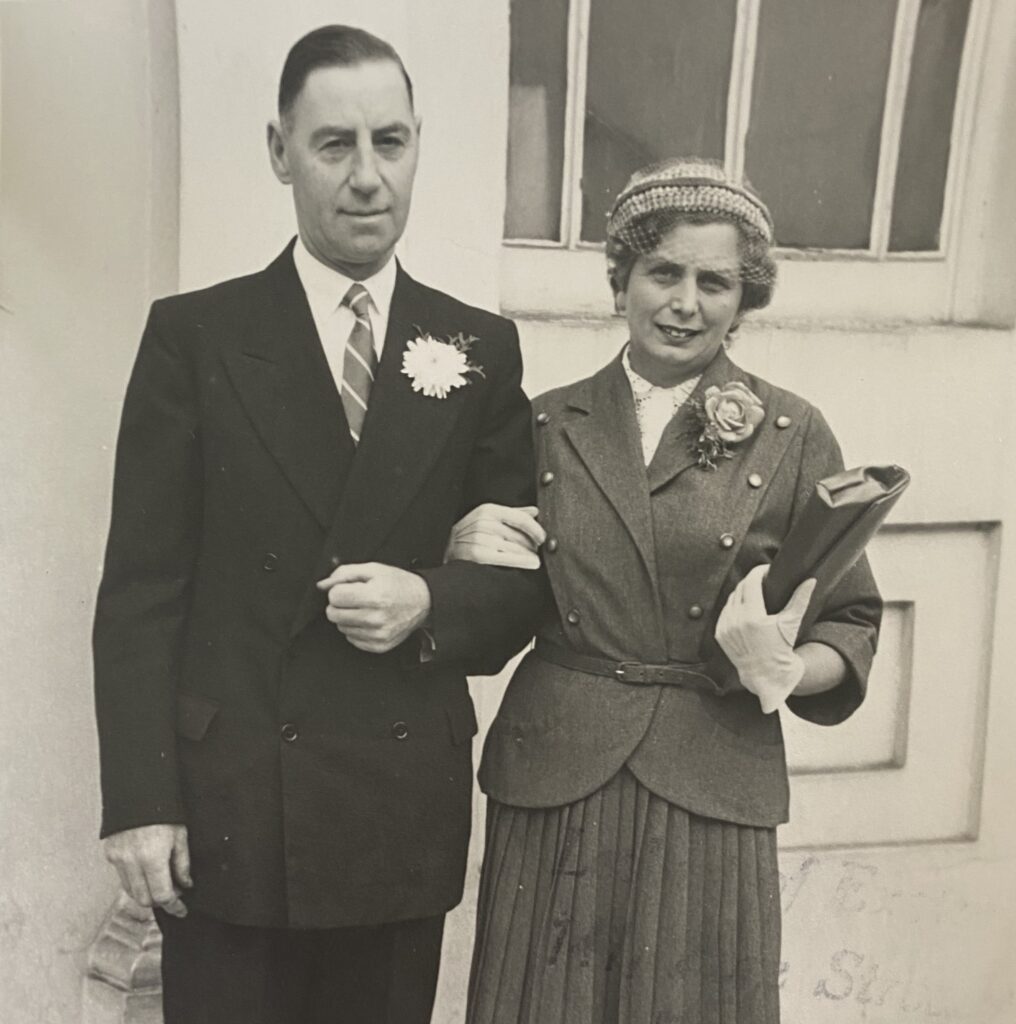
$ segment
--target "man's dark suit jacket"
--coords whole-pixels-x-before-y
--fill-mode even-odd
[[[153,303],[127,393],[117,451],[111,527],[94,628],[95,680],[102,769],[103,835],[156,822],[188,825],[195,884],[188,905],[236,924],[333,928],[442,914],[461,898],[470,819],[474,717],[465,674],[496,671],[531,635],[539,606],[540,574],[442,560],[452,523],[478,503],[531,504],[534,478],[529,404],[523,393],[517,333],[512,323],[417,283],[399,268],[386,339],[360,445],[355,449],[292,257],[292,245],[263,272]],[[340,564],[375,561],[419,572],[431,590],[434,660],[421,664],[419,636],[384,656],[355,649],[325,617],[325,598],[313,585]],[[475,336],[469,359],[483,370],[443,400],[417,393],[401,370],[406,343],[420,333]]]

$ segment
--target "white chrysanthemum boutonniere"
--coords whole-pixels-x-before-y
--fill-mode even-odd
[[[469,383],[468,374],[473,373],[483,376],[482,367],[469,361],[469,349],[478,338],[460,333],[441,340],[434,337],[428,332],[421,331],[416,338],[409,341],[403,357],[402,373],[409,377],[415,392],[422,392],[426,397],[446,398],[451,391]]]

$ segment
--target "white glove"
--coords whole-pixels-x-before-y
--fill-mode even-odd
[[[483,564],[538,570],[541,564],[537,551],[546,538],[546,533],[537,521],[538,510],[535,506],[513,507],[485,502],[467,514],[453,526],[444,561],[463,560]]]
[[[817,581],[811,578],[800,584],[783,610],[773,615],[767,615],[761,585],[769,568],[764,564],[755,567],[743,578],[730,595],[718,619],[715,636],[718,643],[737,670],[742,685],[758,697],[764,713],[769,714],[781,706],[799,683],[804,673],[804,663],[794,650],[798,632]]]

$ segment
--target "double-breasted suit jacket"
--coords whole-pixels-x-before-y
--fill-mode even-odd
[[[464,675],[494,671],[531,636],[541,583],[533,573],[441,561],[453,522],[481,501],[526,505],[534,499],[530,406],[522,391],[517,333],[510,322],[417,283],[398,270],[384,348],[359,447],[354,447],[289,248],[263,272],[154,303],[128,388],[117,450],[112,520],[94,630],[95,676],[104,808],[103,835],[151,823],[187,824],[196,886],[186,900],[193,907],[234,923],[267,926],[344,926],[430,916],[451,908],[461,897],[470,816],[471,740],[477,727]],[[419,637],[382,656],[354,648],[325,617],[325,598],[314,585],[340,564],[370,561],[406,568],[424,576],[432,594],[433,659],[422,659]],[[469,359],[483,370],[442,400],[416,392],[401,370],[406,343],[420,333],[475,336]]]
[[[787,819],[788,788],[779,715],[764,715],[714,641],[715,623],[730,592],[753,566],[771,561],[818,479],[842,468],[840,449],[820,413],[800,398],[741,370],[722,351],[705,371],[692,398],[700,398],[708,387],[740,380],[760,397],[767,415],[757,431],[712,469],[700,467],[691,446],[699,431],[691,403],[685,404],[668,426],[649,468],[644,466],[631,389],[619,357],[591,378],[547,393],[535,401],[540,517],[549,534],[544,556],[555,605],[539,632],[541,640],[608,661],[689,665],[712,678],[706,688],[628,683],[553,663],[531,652],[516,671],[487,740],[479,778],[486,793],[500,802],[523,807],[561,806],[593,793],[625,765],[653,792],[697,814],[749,825],[771,826]],[[847,717],[861,701],[876,641],[882,606],[866,560],[860,561],[843,580],[803,641],[819,641],[837,649],[848,665],[848,680],[829,693],[789,700],[794,712],[826,724]]]

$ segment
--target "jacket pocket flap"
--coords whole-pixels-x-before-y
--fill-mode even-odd
[[[202,696],[179,691],[177,698],[176,730],[181,736],[193,741],[200,741],[205,735],[210,724],[219,710],[219,704]]]
[[[471,699],[467,699],[464,703],[457,704],[446,709],[453,745],[459,745],[471,739],[478,732],[478,725]]]

